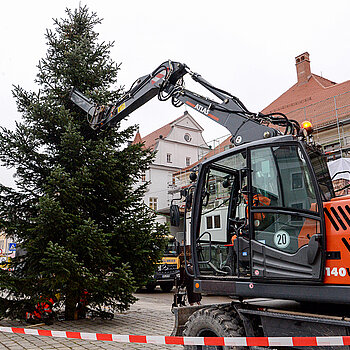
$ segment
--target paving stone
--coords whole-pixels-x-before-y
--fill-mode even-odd
[[[44,329],[62,331],[73,331],[89,333],[107,333],[127,335],[157,335],[162,336],[171,334],[174,323],[174,317],[170,310],[173,297],[173,293],[160,293],[159,291],[153,294],[143,293],[136,296],[140,299],[126,312],[115,314],[114,320],[103,320],[99,318],[93,319],[86,319],[74,321],[64,321],[56,322],[50,326],[42,326],[37,328]],[[26,335],[22,334],[0,333],[0,350],[5,349],[15,350],[19,349],[34,350],[50,350],[48,349],[66,350],[70,349],[75,350],[104,349],[104,350],[127,349],[148,349],[153,350],[176,349],[181,350],[182,346],[172,345],[138,344],[82,340]],[[28,328],[28,324],[16,321],[6,320],[1,320],[0,326]]]

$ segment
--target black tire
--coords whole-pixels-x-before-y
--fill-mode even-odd
[[[183,336],[198,337],[237,337],[245,335],[243,327],[236,313],[231,310],[226,310],[213,307],[199,309],[191,315],[185,325],[183,332]],[[240,350],[245,348],[243,347],[215,346],[202,346],[188,345],[184,347],[186,350],[213,349],[219,349],[226,350],[233,349]]]
[[[169,292],[173,289],[174,283],[172,282],[161,282],[160,285],[161,290],[164,292]]]
[[[146,287],[146,291],[150,293],[153,292],[154,292],[154,291],[156,287],[156,283],[148,282],[150,283],[147,283],[145,287]]]

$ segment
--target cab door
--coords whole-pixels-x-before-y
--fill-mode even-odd
[[[204,164],[201,170],[195,195],[195,205],[192,212],[191,223],[193,257],[197,271],[197,276],[235,278],[239,276],[239,260],[244,260],[245,272],[249,267],[249,241],[247,229],[244,241],[240,246],[242,259],[239,258],[237,244],[238,240],[233,239],[239,235],[240,227],[246,227],[247,205],[241,190],[243,184],[247,184],[246,178],[247,157],[245,148],[243,151],[239,151],[220,156]]]
[[[250,149],[249,167],[250,171],[249,180],[248,209],[248,215],[250,235],[250,262],[252,279],[263,280],[307,280],[320,281],[323,277],[325,239],[324,234],[324,225],[322,219],[322,202],[312,169],[302,146],[298,142],[287,144],[279,144]]]

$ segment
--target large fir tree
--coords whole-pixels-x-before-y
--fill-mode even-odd
[[[98,132],[91,130],[87,122],[85,113],[71,103],[69,97],[70,87],[75,86],[99,103],[107,103],[115,100],[122,92],[115,86],[119,67],[109,57],[113,43],[99,42],[94,27],[102,21],[86,7],[66,11],[66,18],[54,21],[54,29],[46,32],[48,49],[46,57],[40,60],[36,82],[39,86],[39,92],[29,92],[18,86],[13,90],[22,119],[13,131],[1,127],[0,140],[0,160],[4,166],[15,168],[16,190],[0,185],[0,221],[7,235],[15,237],[23,254],[14,260],[10,271],[2,271],[0,275],[0,289],[6,293],[0,309],[8,316],[23,316],[28,303],[34,304],[42,296],[50,297],[59,292],[65,303],[65,314],[68,319],[73,319],[75,307],[83,290],[88,290],[91,303],[109,305],[115,310],[125,310],[135,299],[132,294],[136,287],[142,284],[151,273],[163,250],[165,227],[155,224],[154,215],[141,201],[146,186],[137,186],[137,182],[152,160],[153,155],[139,144],[126,146],[135,131],[134,126],[123,130],[115,128]]]

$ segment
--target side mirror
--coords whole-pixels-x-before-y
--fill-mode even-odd
[[[170,222],[171,226],[174,226],[179,227],[180,225],[180,212],[179,207],[178,205],[172,204],[170,207]]]

